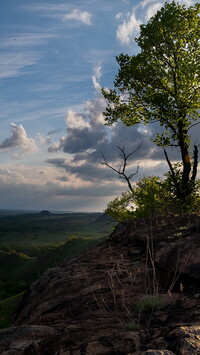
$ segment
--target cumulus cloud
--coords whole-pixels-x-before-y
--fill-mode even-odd
[[[23,175],[10,167],[5,166],[0,166],[0,182],[7,183],[7,184],[15,182],[17,184],[22,184],[26,182],[26,181]]]
[[[87,128],[89,129],[91,127],[89,122],[86,121],[82,115],[75,112],[71,110],[69,110],[66,115],[65,120],[66,123],[68,128],[71,129],[83,129]]]
[[[11,128],[11,133],[10,137],[5,139],[0,145],[0,151],[2,151],[2,152],[14,149],[18,149],[22,152],[20,153],[23,154],[28,152],[32,152],[37,150],[37,147],[34,139],[28,137],[26,132],[23,126],[21,125],[17,125],[13,123],[12,122],[10,126]]]
[[[131,11],[126,14],[126,18],[124,21],[123,18],[124,17],[122,13],[117,14],[116,16],[116,20],[123,20],[123,21],[119,26],[116,34],[117,38],[121,44],[129,45],[133,42],[134,36],[138,35],[139,33],[140,25],[145,22],[149,20],[149,18],[153,16],[161,7],[163,4],[162,2],[155,0],[144,0],[137,5],[133,7]]]
[[[63,21],[74,20],[81,22],[84,24],[89,25],[91,25],[92,14],[86,11],[82,11],[78,9],[74,9],[73,11],[67,14],[63,17]]]
[[[94,147],[100,142],[105,140],[104,133],[105,133],[103,128],[99,130],[95,129],[95,122],[93,125],[91,122],[91,127],[83,127],[75,128],[67,127],[67,132],[66,136],[61,137],[59,142],[56,143],[49,147],[48,151],[51,152],[62,151],[66,153],[73,154],[75,154],[79,152],[83,152]]]
[[[76,117],[79,117],[78,124],[69,121],[70,125],[66,127],[66,135],[61,137],[59,141],[49,147],[48,152],[53,153],[60,151],[71,155],[71,159],[59,158],[49,158],[46,162],[60,169],[64,169],[69,174],[73,175],[74,179],[78,178],[84,181],[96,182],[117,180],[114,173],[99,163],[102,158],[101,153],[104,153],[111,165],[115,164],[116,168],[120,166],[120,153],[116,146],[125,146],[128,152],[132,151],[142,140],[144,143],[142,148],[133,156],[129,163],[130,170],[134,172],[138,164],[138,160],[141,160],[139,165],[142,164],[142,159],[163,159],[162,151],[155,148],[150,139],[153,134],[153,130],[139,126],[131,127],[126,127],[120,122],[111,127],[105,126],[101,112],[105,110],[105,101],[99,96],[95,100],[85,103],[85,113],[72,113],[76,123]]]
[[[75,112],[71,110],[68,111],[65,118],[67,134],[60,138],[59,142],[55,143],[48,148],[48,152],[53,152],[62,151],[69,154],[77,154],[94,151],[97,146],[101,145],[106,144],[108,140],[107,133],[106,134],[107,129],[104,124],[105,122],[103,114],[106,104],[105,100],[100,92],[101,86],[99,82],[101,75],[101,66],[95,66],[94,71],[94,75],[92,76],[92,80],[95,91],[98,93],[98,97],[92,101],[88,101],[84,103],[83,112]]]
[[[161,2],[157,2],[147,8],[145,15],[145,20],[148,21],[151,17],[155,15],[158,10],[160,10],[160,8],[161,8],[163,4]]]
[[[117,21],[119,21],[122,23],[118,27],[116,34],[117,38],[122,45],[130,46],[133,41],[134,37],[139,34],[140,25],[147,22],[164,4],[164,0],[143,0],[133,7],[132,7],[131,11],[125,14],[117,13],[115,17]],[[184,4],[187,6],[191,6],[196,2],[193,0],[180,0],[180,4]]]
[[[141,22],[139,19],[137,19],[135,14],[134,11],[132,13],[128,15],[126,20],[121,24],[119,26],[117,30],[117,37],[121,44],[129,45],[133,39],[136,34],[138,33]]]

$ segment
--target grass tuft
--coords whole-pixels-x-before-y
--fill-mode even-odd
[[[154,312],[163,308],[164,304],[163,299],[160,297],[156,296],[152,296],[143,299],[137,302],[136,306],[138,311],[140,312],[144,311],[145,312]]]

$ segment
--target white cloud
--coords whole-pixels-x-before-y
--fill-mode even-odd
[[[161,9],[159,8],[161,8],[163,4],[159,2],[156,2],[156,3],[152,5],[147,8],[145,16],[145,20],[147,21],[153,16],[154,16],[157,11]]]
[[[34,139],[28,137],[26,132],[23,126],[21,125],[17,126],[17,125],[13,123],[12,122],[10,126],[11,128],[11,132],[12,132],[10,137],[5,139],[0,145],[0,152],[2,151],[6,151],[18,148],[22,154],[29,152],[33,152],[37,150],[37,147]]]
[[[117,38],[121,44],[126,45],[130,45],[133,41],[135,36],[139,35],[140,25],[146,22],[159,11],[164,4],[164,0],[144,0],[139,2],[136,6],[132,7],[131,11],[124,16],[121,12],[116,14],[115,19],[122,22],[119,26],[116,34]],[[184,4],[188,6],[194,5],[195,1],[193,0],[180,0],[180,4]],[[170,2],[172,1],[167,1]]]
[[[83,117],[79,114],[71,110],[69,110],[66,115],[65,120],[66,123],[68,128],[75,129],[79,129],[90,128],[90,126],[89,122],[85,121]]]
[[[120,25],[119,26],[117,32],[117,37],[119,41],[123,44],[129,45],[130,43],[133,39],[134,35],[138,33],[140,24],[141,24],[141,21],[137,19],[134,12],[133,12],[127,17],[129,18]]]
[[[101,86],[99,82],[98,81],[101,77],[101,66],[96,66],[94,69],[94,75],[92,76],[92,80],[94,87],[98,92],[101,91]]]
[[[87,25],[91,25],[91,22],[92,14],[86,11],[80,11],[79,9],[75,9],[70,13],[66,14],[63,18],[63,21],[74,20],[79,21]]]
[[[180,0],[179,3],[179,4],[183,5],[181,4],[184,4],[189,7],[190,6],[194,5],[195,3],[195,1],[191,0]]]
[[[26,183],[26,180],[21,173],[16,171],[16,168],[15,168],[8,166],[0,166],[0,182],[7,183],[7,184],[11,183],[20,184]]]
[[[91,123],[93,123],[92,122],[98,126],[99,125],[104,125],[105,123],[105,118],[103,114],[103,111],[105,111],[106,103],[104,97],[100,96],[95,100],[91,101],[87,101],[85,104],[85,107],[86,111]]]
[[[118,20],[122,18],[122,13],[120,12],[121,13],[117,13],[115,17],[117,21]]]
[[[146,0],[142,1],[142,2],[138,4],[138,8],[144,8],[144,7],[149,5],[150,4],[154,2],[156,2],[156,0]]]
[[[37,53],[33,52],[21,52],[17,53],[5,53],[1,55],[0,62],[0,78],[5,78],[14,76],[18,76],[24,74],[23,71],[24,68],[37,63],[39,59],[39,55]]]

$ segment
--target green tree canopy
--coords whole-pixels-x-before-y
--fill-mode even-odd
[[[130,56],[123,53],[116,58],[120,68],[114,82],[114,90],[103,90],[104,97],[109,101],[105,113],[107,124],[111,125],[118,120],[129,126],[141,123],[146,124],[158,121],[163,128],[163,132],[155,137],[156,144],[164,148],[165,155],[176,190],[177,198],[187,199],[192,191],[197,172],[198,158],[198,149],[196,144],[193,148],[193,157],[191,151],[191,145],[190,128],[199,122],[199,101],[200,93],[199,89],[200,57],[200,19],[199,15],[200,4],[187,8],[183,5],[173,2],[167,3],[151,18],[147,24],[140,26],[140,34],[136,41],[142,50],[136,55]],[[182,165],[181,180],[177,181],[175,172],[165,149],[169,146],[179,147]]]

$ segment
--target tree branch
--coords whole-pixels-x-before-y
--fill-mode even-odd
[[[117,147],[121,152],[121,156],[123,160],[123,164],[121,168],[121,166],[117,169],[110,165],[107,161],[103,153],[101,153],[101,154],[103,158],[103,162],[100,161],[100,164],[105,165],[115,172],[119,175],[119,178],[125,179],[131,192],[133,191],[133,189],[130,180],[138,173],[139,167],[139,165],[136,170],[136,171],[128,176],[127,175],[126,173],[127,161],[136,151],[140,149],[143,144],[143,140],[131,153],[127,154],[125,152],[125,147],[122,148],[118,146]]]
[[[165,149],[164,148],[164,152],[166,160],[170,169],[172,175],[172,179],[176,187],[177,188],[178,188],[176,176],[172,165],[170,161],[167,153]]]

